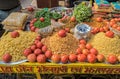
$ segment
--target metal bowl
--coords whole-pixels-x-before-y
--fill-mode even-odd
[[[60,14],[65,15],[71,16],[73,12],[72,8],[60,7],[54,7],[50,9],[50,12],[56,12]]]
[[[80,4],[80,3],[85,2],[85,3],[88,7],[89,3],[89,1],[83,0],[79,0],[81,1],[77,1],[73,2],[74,6],[75,7]]]

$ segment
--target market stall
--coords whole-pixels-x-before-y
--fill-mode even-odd
[[[17,73],[18,75],[16,76],[20,77],[19,73],[36,74],[36,78],[39,79],[43,78],[44,79],[48,79],[42,74],[49,74],[51,75],[51,79],[62,79],[66,78],[73,79],[82,78],[83,74],[89,74],[90,79],[94,79],[96,74],[98,77],[101,74],[105,75],[110,74],[112,74],[102,78],[101,76],[101,79],[113,79],[113,75],[115,75],[116,73],[115,79],[119,79],[120,69],[120,48],[119,50],[120,44],[120,11],[119,6],[120,8],[119,2],[109,3],[105,1],[101,2],[98,2],[101,0],[95,0],[94,6],[92,6],[92,2],[81,2],[73,8],[59,7],[54,7],[49,9],[47,8],[43,8],[41,9],[37,8],[29,7],[25,9],[20,12],[13,12],[2,22],[3,28],[5,31],[1,37],[0,40],[0,48],[1,46],[0,53],[0,73]],[[64,75],[62,74],[72,74],[70,75]],[[111,15],[109,16],[106,15]],[[76,74],[81,74],[79,75]]]

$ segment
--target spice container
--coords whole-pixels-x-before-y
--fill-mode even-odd
[[[78,39],[84,39],[82,38],[86,39],[90,37],[90,35],[91,27],[89,25],[81,23],[81,24],[76,25],[75,29],[74,30],[74,36]]]

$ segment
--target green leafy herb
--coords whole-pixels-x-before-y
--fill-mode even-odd
[[[91,14],[92,16],[92,12],[90,8],[84,4],[80,3],[82,4],[80,4],[74,8],[73,15],[77,18],[75,19],[79,22],[89,21],[90,19]]]

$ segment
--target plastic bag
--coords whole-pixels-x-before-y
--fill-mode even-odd
[[[39,29],[38,32],[42,37],[45,37],[52,34],[53,32],[53,28],[51,26],[47,26],[47,27]]]
[[[51,20],[51,26],[54,30],[55,31],[59,31],[62,27],[62,26],[66,25],[65,24],[57,22],[53,20]]]
[[[14,12],[10,14],[2,23],[3,25],[10,26],[23,27],[23,26],[25,23],[27,19],[28,15],[29,14],[17,12]]]

